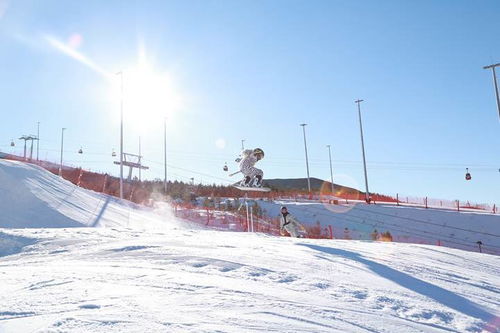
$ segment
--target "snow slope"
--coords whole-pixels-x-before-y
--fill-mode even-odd
[[[326,240],[309,240],[273,237],[258,234],[176,229],[166,232],[150,232],[125,229],[87,228],[53,229],[4,229],[0,239],[19,237],[35,241],[22,248],[19,253],[0,258],[0,332],[232,332],[495,332],[499,330],[500,302],[500,257],[434,246],[360,241]]]
[[[105,227],[122,226],[146,228],[159,227],[162,217],[148,209],[126,201],[122,201],[114,197],[80,188],[38,166],[19,162],[0,159],[0,228],[44,228],[77,227]],[[162,210],[160,214],[165,215],[167,210]]]
[[[344,228],[348,228],[352,239],[371,239],[370,235],[375,228],[380,232],[390,231],[395,241],[434,244],[440,244],[444,246],[475,251],[479,250],[476,241],[482,241],[484,252],[500,255],[500,216],[491,214],[466,212],[387,205],[368,205],[364,204],[334,205],[312,202],[278,201],[270,201],[258,200],[257,202],[269,216],[278,216],[281,205],[286,205],[291,213],[304,223],[313,224],[319,221],[323,227],[329,225],[333,226],[335,238],[344,238]]]

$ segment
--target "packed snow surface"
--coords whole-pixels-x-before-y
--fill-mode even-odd
[[[295,239],[274,237],[258,234],[176,229],[151,232],[128,229],[72,228],[68,229],[3,229],[0,241],[15,239],[25,247],[17,247],[18,253],[0,257],[0,332],[230,332],[485,332],[498,330],[500,311],[500,257],[434,246],[360,241]]]
[[[38,167],[0,160],[0,332],[253,332],[497,332],[500,324],[500,257],[436,246],[364,241],[295,239],[248,233],[225,232],[196,228],[161,211],[154,211],[76,187]]]

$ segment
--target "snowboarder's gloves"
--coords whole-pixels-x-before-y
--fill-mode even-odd
[[[241,160],[241,158],[237,158],[238,159],[234,159],[236,160],[234,161],[239,163]]]

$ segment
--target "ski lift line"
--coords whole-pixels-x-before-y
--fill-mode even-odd
[[[463,167],[466,165],[473,167],[494,168],[499,169],[490,165],[480,164],[458,163],[433,163],[411,162],[387,161],[371,161],[369,165],[378,164],[394,164],[399,165],[422,166],[434,166],[438,167],[449,166]],[[217,155],[223,157],[230,158],[235,156],[235,154],[207,153],[193,152],[182,150],[168,149],[166,153],[177,154],[205,156],[212,156]],[[86,144],[99,145],[101,146],[110,144],[108,142],[86,141],[66,140],[67,142],[76,144],[77,145]],[[303,160],[302,158],[288,157],[273,156],[273,160],[283,160],[288,161],[295,160],[299,162]],[[361,161],[353,160],[341,160],[337,159],[333,162],[336,163],[361,164]],[[328,160],[321,158],[309,158],[310,162],[327,163]],[[48,140],[43,141],[56,144],[59,144],[56,142]],[[159,154],[159,151],[149,151],[153,156],[156,152]],[[57,149],[52,150],[50,149],[42,149],[48,151],[61,151]],[[91,153],[94,154],[99,154],[108,155],[108,153]],[[5,147],[10,145],[0,145]]]
[[[368,165],[368,169],[375,170],[389,170],[412,171],[420,171],[424,172],[439,171],[454,171],[461,170],[463,167],[450,167],[446,168],[432,167],[395,167],[379,165]],[[483,167],[485,168],[476,168],[475,170],[476,172],[481,171],[486,172],[497,173],[499,169],[495,167],[489,168]],[[271,166],[275,166],[280,167],[280,166],[293,167],[300,168],[300,165],[296,165],[272,163],[266,163]],[[110,154],[106,153],[88,152],[87,150],[82,154],[86,155],[107,156]],[[361,166],[361,163],[356,163],[352,165],[348,164],[334,163],[339,167]],[[209,161],[217,164],[221,161],[217,159],[210,159],[204,161]],[[51,149],[41,149],[41,151],[47,151],[58,152],[61,150]],[[327,165],[322,165],[311,163],[311,165],[321,167],[327,167]],[[74,153],[74,150],[64,150],[65,153]],[[195,159],[199,161],[201,159]]]
[[[480,164],[458,163],[433,163],[411,162],[385,161],[371,161],[368,165],[378,165],[393,164],[398,165],[421,166],[431,166],[440,168],[443,167],[463,167],[466,165],[476,168],[492,168],[499,169],[490,165]],[[174,154],[179,154],[204,156],[214,156],[215,154],[211,153],[190,152],[183,150],[167,150],[167,153]],[[91,143],[97,145],[107,145],[109,142],[98,142],[66,140],[66,141],[75,143],[80,146],[83,143]],[[302,158],[273,156],[273,160],[279,160],[292,161],[290,160],[302,161]],[[353,160],[340,160],[336,159],[333,163],[361,164],[361,161]],[[310,158],[310,162],[323,163],[327,163],[328,160],[321,158]],[[234,154],[216,154],[217,155],[229,158],[234,157]],[[40,149],[47,151],[61,151],[58,149]],[[96,154],[108,155],[108,153],[91,153]],[[54,143],[56,142],[44,140],[45,142]],[[155,150],[150,153],[154,155]],[[5,147],[10,145],[0,145]]]
[[[434,169],[437,170],[455,170],[462,169],[464,165],[468,165],[474,167],[475,171],[479,170],[495,172],[498,171],[498,167],[489,165],[456,164],[445,164],[423,163],[399,162],[381,162],[373,161],[368,164],[368,169],[393,169],[409,171],[414,170]],[[358,166],[362,164],[361,161],[341,160],[335,160],[333,165],[342,166]],[[202,154],[167,150],[167,153],[172,154],[183,154],[213,156],[213,154]],[[323,162],[321,163],[317,162],[313,159],[311,159],[311,165],[323,167],[327,166],[327,160],[319,159],[315,160]],[[95,152],[86,150],[85,155],[101,155],[106,156],[110,154],[107,152]],[[282,162],[267,162],[268,165],[277,166],[286,166],[290,167],[290,163]],[[42,148],[41,151],[51,152],[60,152],[60,149]],[[202,160],[215,162],[220,163],[220,159],[216,158],[207,158]],[[287,160],[293,160],[302,161],[301,159],[291,158]],[[74,150],[64,150],[65,153],[70,153]],[[9,145],[0,145],[2,147],[9,147]],[[225,155],[226,157],[233,155]],[[280,158],[274,158],[275,160]],[[389,166],[387,165],[395,165],[393,166]]]
[[[174,166],[170,164],[167,164],[167,167],[184,171],[197,174],[200,175],[214,179],[216,179],[220,180],[229,184],[231,184],[231,182],[226,179],[219,177],[207,174],[184,168]],[[165,164],[163,163],[147,159],[144,159],[144,160],[154,164],[161,165],[163,166]]]
[[[232,184],[232,182],[222,178],[210,175],[203,173],[198,172],[191,170],[190,170],[183,168],[177,167],[167,164],[167,166],[171,168],[188,172],[204,176],[210,178],[219,180],[224,182],[228,184]]]
[[[459,228],[461,227],[446,226],[436,223],[430,222],[408,217],[404,217],[386,213],[372,211],[361,208],[358,208],[356,205],[353,209],[369,213],[372,213],[378,215],[397,218],[418,223],[430,225],[456,230],[469,232],[495,237],[500,237],[500,235],[493,234],[484,232],[474,231],[469,229]]]
[[[479,164],[474,165],[469,163],[436,163],[414,162],[387,161],[370,161],[369,165],[370,164],[395,164],[399,165],[420,166],[436,166],[440,167],[445,166],[453,166],[462,167],[466,166],[483,167],[492,167],[491,165]],[[347,163],[360,164],[362,161],[354,160],[349,160],[335,159],[334,163]],[[290,157],[290,158],[279,157],[273,156],[273,160],[289,160],[304,161],[300,158],[294,158]],[[330,161],[323,158],[320,159],[316,158],[310,158],[309,160],[313,162],[322,162],[326,163]]]
[[[452,167],[462,168],[466,165],[477,168],[493,168],[497,169],[496,166],[481,164],[455,163],[427,163],[417,162],[419,163],[411,162],[385,161],[371,161],[368,165],[384,165],[388,164],[401,165],[407,165],[411,167],[427,166],[430,167],[445,168]],[[167,153],[172,154],[188,155],[203,156],[211,156],[210,160],[212,160],[220,162],[220,159],[212,157],[215,155],[230,159],[236,155],[232,154],[221,154],[205,153],[193,152],[177,150],[167,150]],[[361,165],[361,161],[353,160],[339,160],[337,159],[333,162],[336,164],[341,163]],[[303,161],[299,158],[277,157],[273,156],[273,160],[284,160],[283,164],[290,160]],[[312,162],[318,163],[318,165],[325,163],[329,163],[329,161],[324,159],[315,159],[313,158],[309,160]],[[150,155],[156,155],[154,151],[150,151]]]
[[[423,171],[427,172],[436,171],[455,171],[460,170],[464,167],[459,166],[455,167],[439,167],[427,166],[423,167],[415,166],[414,167],[408,166],[407,167],[403,166],[381,165],[369,163],[368,167],[369,169],[376,170],[390,170],[413,171]],[[189,158],[183,157],[176,159],[189,161],[191,160],[211,162],[219,164],[221,163],[221,159],[207,158]],[[266,161],[266,165],[280,167],[293,167],[297,168],[302,167],[297,164],[293,164],[282,162],[272,162]],[[498,172],[498,168],[494,167],[478,167],[475,171]],[[361,163],[334,163],[338,167],[344,167],[361,166]],[[313,166],[324,168],[328,166],[325,164],[309,163]]]

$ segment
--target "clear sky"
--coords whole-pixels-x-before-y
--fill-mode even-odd
[[[40,158],[55,161],[59,159],[61,127],[66,127],[64,160],[69,164],[118,174],[118,167],[112,164],[111,150],[119,151],[119,70],[124,72],[125,151],[137,153],[140,135],[144,159],[151,169],[143,173],[144,178],[161,178],[163,174],[163,118],[167,116],[169,178],[221,183],[236,181],[221,170],[226,161],[233,172],[243,138],[247,147],[263,148],[267,156],[260,164],[267,178],[306,177],[301,123],[306,122],[311,176],[329,180],[328,144],[332,145],[334,177],[338,183],[364,188],[357,108],[353,101],[361,97],[370,190],[391,195],[398,193],[448,199],[465,199],[489,203],[500,202],[500,124],[496,107],[491,73],[481,67],[500,61],[500,2],[496,0],[470,1],[452,0],[430,1],[291,1],[50,1],[0,0],[0,151],[21,152],[22,144],[17,138],[24,134],[35,134],[40,121]],[[470,169],[472,180],[466,183],[464,176],[466,166]],[[10,148],[10,140],[15,139],[16,147]],[[80,146],[85,154],[76,154]]]

